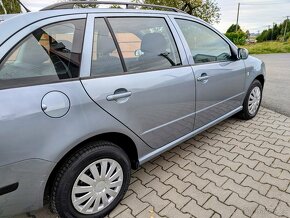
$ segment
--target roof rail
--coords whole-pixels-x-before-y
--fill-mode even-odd
[[[75,5],[125,5],[126,7],[126,9],[132,9],[132,7],[137,6],[139,6],[149,8],[156,8],[163,9],[176,12],[185,13],[185,12],[176,8],[159,5],[147,4],[138,3],[124,2],[104,1],[70,1],[72,2],[67,2],[55,3],[40,10],[43,11],[47,10],[66,9],[73,9]]]

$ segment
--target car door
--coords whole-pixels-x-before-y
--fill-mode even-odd
[[[82,100],[81,95],[87,98],[79,79],[79,74],[82,51],[82,45],[86,20],[86,14],[78,14],[44,19],[26,27],[13,36],[1,46],[0,83],[0,134],[2,149],[0,153],[0,165],[3,163],[11,163],[14,161],[20,161],[19,157],[26,159],[33,158],[38,151],[43,157],[38,157],[45,159],[51,154],[54,149],[63,145],[65,140],[69,140],[68,125],[74,113],[79,114],[80,110],[79,105]],[[52,149],[45,152],[40,152],[47,148]],[[34,155],[30,152],[34,150]],[[22,145],[23,149],[19,149]]]
[[[243,60],[238,60],[233,48],[227,40],[206,24],[200,21],[195,21],[187,19],[174,17],[173,20],[176,24],[182,37],[186,43],[186,47],[189,54],[191,56],[192,66],[195,75],[196,87],[196,110],[195,129],[198,129],[209,124],[239,111],[241,107],[244,94],[246,74]]]
[[[90,67],[88,78],[82,78],[83,85],[90,97],[102,108],[129,128],[151,147],[157,148],[177,139],[193,130],[195,110],[195,89],[194,76],[191,68],[188,64],[185,54],[175,31],[171,29],[171,25],[166,16],[151,16],[148,14],[141,15],[133,13],[128,15],[128,12],[125,17],[124,14],[110,14],[109,17],[102,18],[98,16],[89,15],[88,19],[91,19],[91,28],[95,30],[92,35],[93,49],[91,53],[92,61],[85,64]]]

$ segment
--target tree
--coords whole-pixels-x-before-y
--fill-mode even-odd
[[[236,30],[239,31],[241,31],[241,28],[238,24],[238,27],[236,24],[232,24],[228,29],[226,32],[227,33],[237,32],[236,31]],[[236,25],[237,26],[237,30],[236,27]]]
[[[148,4],[162,5],[177,8],[184,11],[189,14],[200,18],[210,23],[218,23],[220,19],[220,9],[217,4],[215,0],[133,0],[133,2],[143,3]]]
[[[21,7],[19,3],[18,4],[17,0],[3,0],[1,1],[0,2],[0,14],[6,14],[4,13],[10,14],[21,13]]]

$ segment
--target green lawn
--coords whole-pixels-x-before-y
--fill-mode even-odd
[[[272,41],[268,42],[265,42],[240,46],[248,49],[250,54],[260,54],[279,53],[290,53],[290,42],[283,42]]]

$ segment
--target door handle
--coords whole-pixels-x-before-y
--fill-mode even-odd
[[[132,94],[133,93],[129,91],[127,92],[116,94],[110,95],[106,97],[108,98],[105,98],[109,101],[111,101],[118,100],[118,99],[130,97]]]
[[[211,77],[204,73],[199,77],[198,76],[197,81],[198,81],[202,82],[207,80]]]

